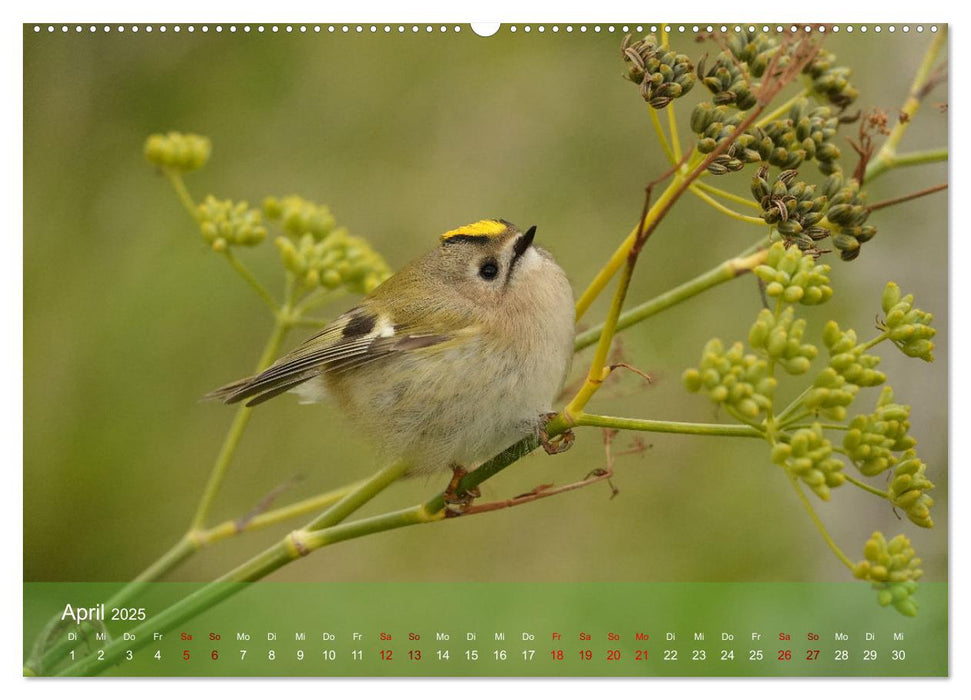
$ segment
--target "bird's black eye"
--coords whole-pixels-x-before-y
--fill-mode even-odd
[[[498,266],[494,260],[489,260],[484,262],[479,269],[479,274],[483,279],[490,280],[495,279],[498,274],[499,270]]]

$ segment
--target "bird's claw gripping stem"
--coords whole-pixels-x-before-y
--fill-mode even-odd
[[[547,454],[553,455],[568,451],[575,441],[575,436],[571,428],[555,437],[551,438],[546,431],[546,425],[554,418],[558,415],[555,411],[544,415],[545,419],[539,430],[539,438],[542,445]]]

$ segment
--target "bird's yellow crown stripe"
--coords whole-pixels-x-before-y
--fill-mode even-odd
[[[466,237],[475,237],[492,238],[500,236],[508,231],[507,224],[499,220],[482,220],[461,227],[442,234],[441,239],[443,241],[459,236]]]

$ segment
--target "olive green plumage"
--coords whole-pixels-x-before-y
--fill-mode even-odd
[[[485,220],[443,234],[439,247],[406,265],[353,308],[258,375],[224,386],[207,396],[230,403],[246,400],[251,406],[293,389],[309,402],[332,396],[356,426],[376,440],[386,458],[406,460],[415,472],[460,466],[469,469],[536,429],[563,384],[573,353],[574,321],[573,295],[566,277],[549,253],[533,245],[535,227],[524,233],[503,220]]]

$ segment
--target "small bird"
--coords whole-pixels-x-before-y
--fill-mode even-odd
[[[308,403],[332,396],[356,426],[375,441],[386,458],[406,461],[409,475],[451,469],[457,478],[527,435],[540,431],[571,366],[575,328],[574,297],[567,277],[548,252],[534,245],[535,225],[524,233],[508,222],[498,219],[480,221],[442,234],[438,248],[406,265],[350,310],[261,373],[217,389],[206,397],[232,403],[246,400],[249,407],[293,389]]]

